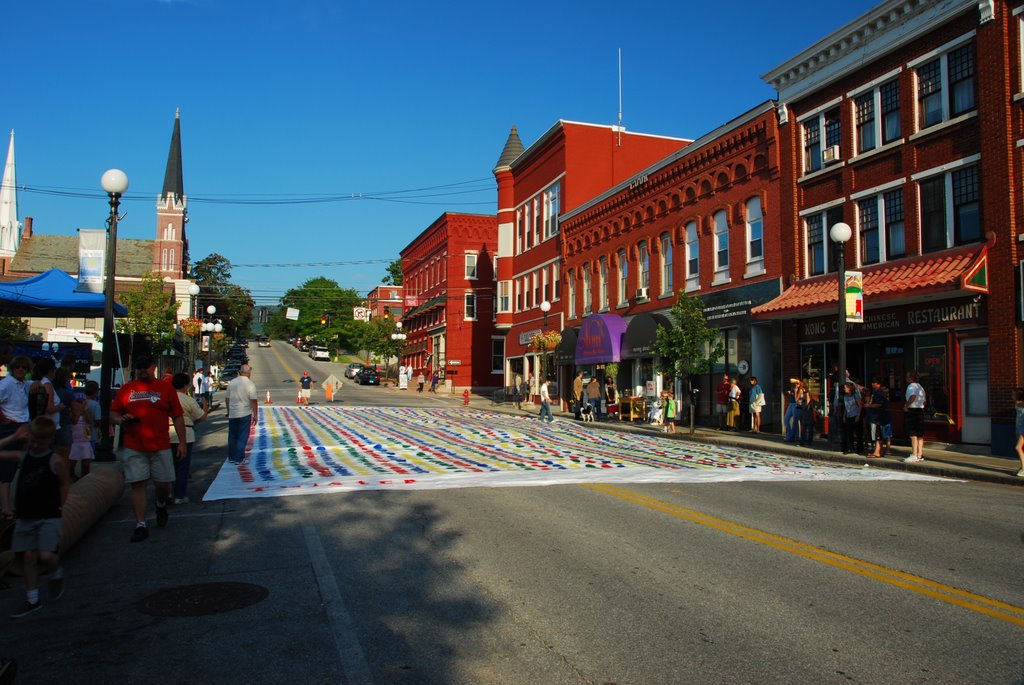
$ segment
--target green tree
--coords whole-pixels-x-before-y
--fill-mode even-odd
[[[368,323],[364,323],[360,343],[361,349],[366,350],[370,357],[376,357],[382,359],[386,364],[393,357],[399,356],[401,349],[401,341],[395,340],[391,337],[397,330],[392,319],[388,317],[374,317]]]
[[[403,282],[401,259],[397,259],[390,262],[386,270],[386,275],[382,282],[387,285],[401,286]]]
[[[221,319],[226,332],[232,335],[245,334],[251,330],[255,303],[249,291],[231,282],[232,265],[228,259],[217,253],[213,253],[195,263],[192,270],[192,274],[201,289],[199,297],[199,315],[204,317],[207,306],[212,305],[218,310],[214,317]]]
[[[724,355],[724,345],[717,329],[708,327],[700,300],[681,293],[668,315],[674,324],[672,328],[658,327],[653,353],[660,358],[659,370],[668,376],[685,378],[691,399],[694,382],[699,375],[711,372],[711,364]],[[690,433],[694,432],[694,405],[690,402]]]
[[[117,330],[126,333],[151,335],[159,349],[164,349],[175,332],[178,304],[162,279],[153,272],[142,277],[139,289],[120,293],[119,298],[121,302],[128,310],[127,317],[115,320]]]
[[[281,299],[281,308],[271,313],[266,326],[271,335],[280,338],[308,336],[319,343],[354,350],[361,342],[364,323],[353,319],[353,308],[362,305],[362,299],[355,290],[342,288],[334,281],[325,277],[314,277],[297,288],[289,289]],[[287,308],[292,308],[299,311],[297,320],[286,319]],[[320,323],[326,315],[326,325]]]
[[[30,332],[28,321],[17,317],[0,317],[0,339],[5,340],[28,340]]]

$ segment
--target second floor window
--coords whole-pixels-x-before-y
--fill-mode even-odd
[[[628,263],[625,250],[619,250],[617,258],[619,275],[618,290],[618,304],[625,304],[628,299]]]
[[[477,315],[476,308],[476,297],[474,293],[466,293],[465,298],[465,320],[475,320]]]
[[[905,256],[903,189],[897,189],[875,196],[859,200],[857,204],[860,257],[860,265],[867,265],[887,261],[891,259]]]
[[[638,288],[649,288],[649,254],[647,242],[643,242],[638,245],[637,251],[638,255]]]
[[[980,194],[977,167],[972,166],[920,181],[921,225],[921,252],[929,252],[980,241],[982,237],[980,210]]]
[[[607,310],[609,306],[608,291],[609,265],[607,257],[601,257],[599,263],[599,306],[602,311]]]
[[[583,293],[583,310],[584,314],[590,314],[592,310],[591,274],[590,263],[585,263],[582,268],[582,273],[583,281],[582,285]]]
[[[571,269],[567,273],[568,297],[568,318],[576,318],[576,290],[575,271]]]
[[[828,271],[836,271],[835,255],[829,234],[829,229],[835,224],[843,220],[842,207],[834,207],[824,212],[817,212],[804,217],[805,224],[806,270],[808,277],[822,274]]]
[[[660,239],[661,279],[661,295],[669,295],[673,290],[673,257],[671,236],[667,233],[662,235]]]
[[[715,231],[714,235],[715,243],[715,272],[728,271],[729,265],[729,229],[727,215],[724,210],[715,213],[714,218]]]
[[[810,173],[821,169],[825,160],[834,161],[841,158],[839,150],[841,136],[840,119],[840,109],[836,107],[802,121],[804,141],[804,173]]]
[[[511,281],[500,281],[499,286],[497,308],[499,312],[504,313],[511,312]]]
[[[694,287],[698,285],[699,281],[699,254],[698,231],[696,222],[691,222],[686,225],[686,242],[685,246],[687,271],[686,270],[687,287]]]
[[[477,254],[465,254],[465,277],[468,279],[477,279]]]
[[[879,139],[883,145],[892,142],[900,137],[900,105],[898,81],[893,80],[859,96],[854,100],[857,149],[858,154],[877,148]]]
[[[764,256],[763,243],[763,222],[760,199],[755,197],[750,199],[747,203],[746,208],[747,250],[747,263],[763,263]]]

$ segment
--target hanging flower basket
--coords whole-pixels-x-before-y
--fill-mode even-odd
[[[530,337],[530,347],[535,351],[548,351],[553,350],[561,343],[561,336],[559,332],[555,331],[551,331],[534,334]]]
[[[181,328],[187,337],[197,337],[201,331],[202,323],[200,319],[193,317],[189,317],[181,320],[180,324]]]

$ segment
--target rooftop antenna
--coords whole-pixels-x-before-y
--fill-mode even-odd
[[[622,120],[622,62],[621,55],[622,51],[620,46],[618,49],[618,106],[619,104],[618,111],[617,142],[617,146],[621,146]]]

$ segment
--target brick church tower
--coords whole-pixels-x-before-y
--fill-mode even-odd
[[[153,271],[162,277],[177,279],[187,278],[188,272],[188,243],[185,232],[185,226],[188,221],[187,210],[187,198],[184,194],[180,126],[180,110],[176,110],[173,130],[162,191],[157,200],[157,230],[153,250]]]

